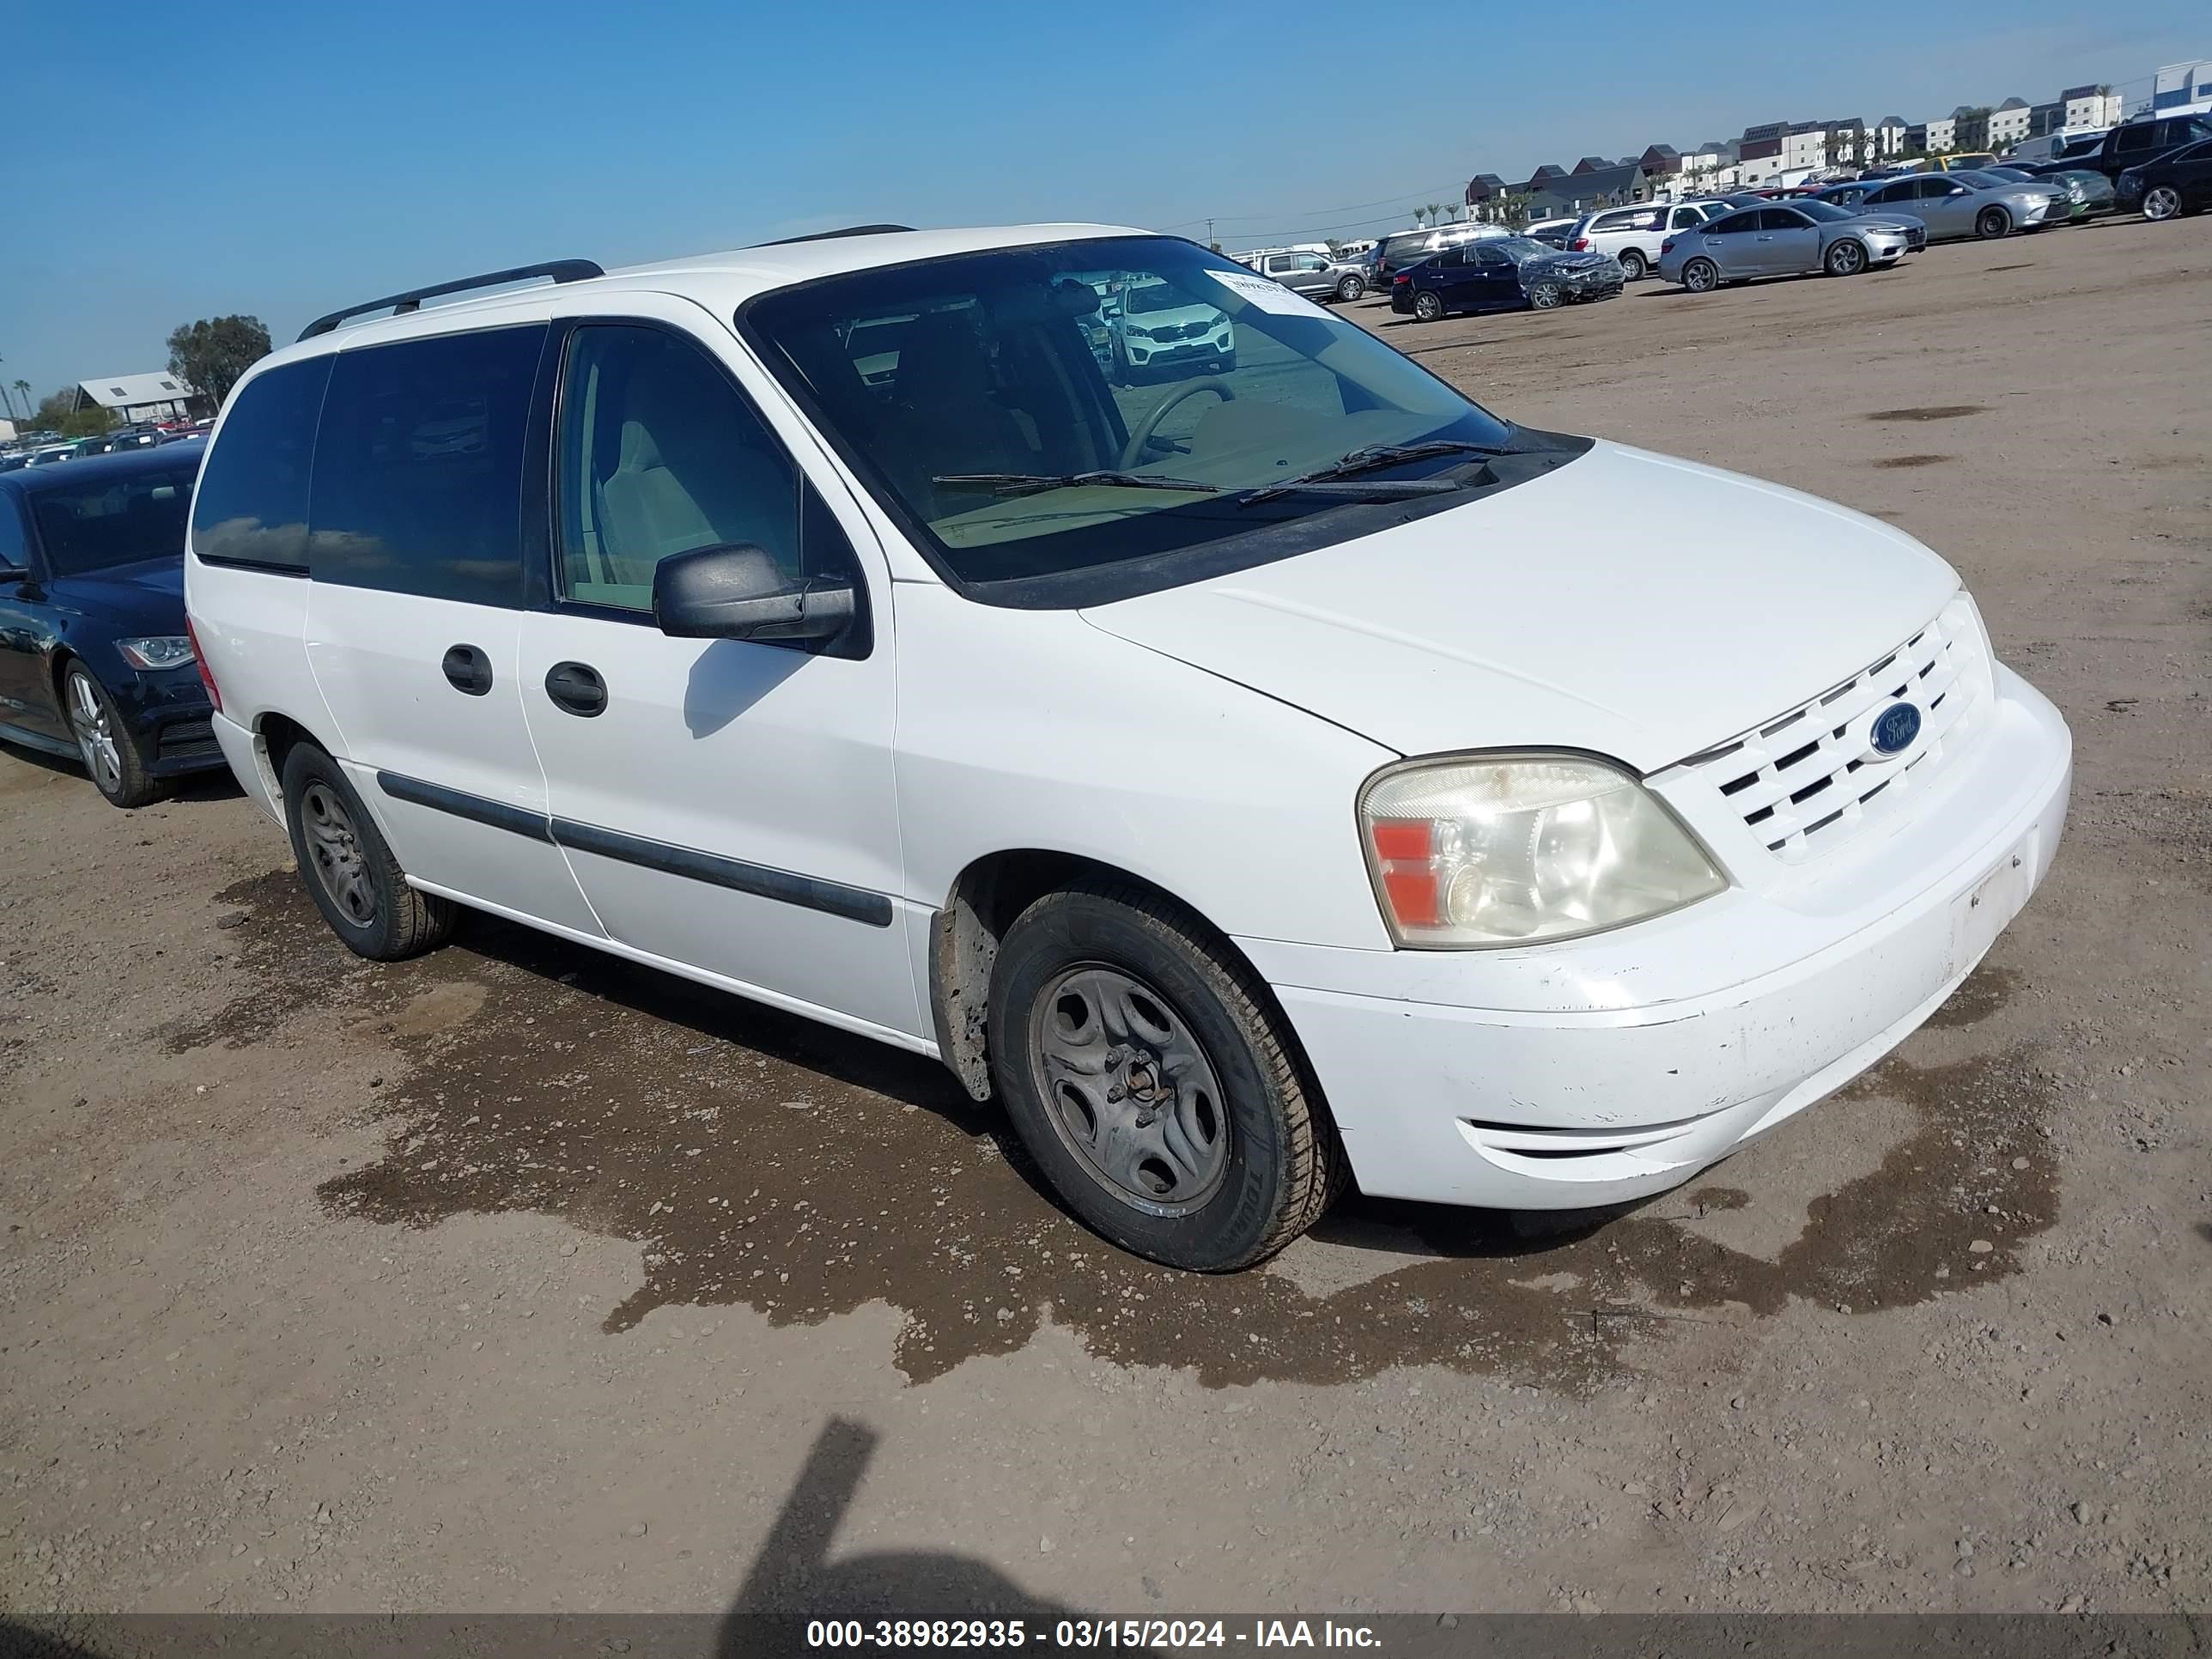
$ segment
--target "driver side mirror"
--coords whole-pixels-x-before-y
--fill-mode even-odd
[[[852,578],[822,574],[793,582],[767,551],[757,545],[740,544],[709,547],[665,558],[654,569],[652,611],[661,631],[671,637],[744,640],[822,647],[846,634],[859,613],[860,599]]]

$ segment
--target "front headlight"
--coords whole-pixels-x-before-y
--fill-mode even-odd
[[[1397,945],[1414,948],[1464,948],[1534,944],[1591,933],[1660,915],[1724,890],[1728,881],[1689,832],[1637,779],[1612,764],[1577,756],[1524,753],[1413,762],[1388,769],[1369,781],[1358,805],[1361,829],[1381,908]]]
[[[195,655],[190,640],[185,636],[151,636],[119,640],[117,647],[128,662],[140,670],[162,670],[184,666],[192,662]]]

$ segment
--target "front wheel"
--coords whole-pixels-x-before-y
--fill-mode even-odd
[[[1976,220],[1976,234],[1983,240],[1996,240],[2003,238],[2009,233],[2012,224],[2008,213],[2002,208],[1991,206],[1982,210]]]
[[[1413,313],[1418,320],[1426,323],[1441,319],[1444,314],[1444,307],[1440,296],[1431,291],[1422,291],[1414,295]]]
[[[1565,301],[1565,291],[1558,283],[1550,281],[1540,281],[1530,287],[1528,292],[1528,301],[1532,308],[1540,310],[1559,308]]]
[[[151,804],[165,793],[163,783],[152,777],[118,707],[83,663],[72,661],[64,672],[63,690],[67,718],[89,775],[104,799],[118,808],[134,809]]]
[[[2144,196],[2142,207],[2142,216],[2148,220],[2161,222],[2179,217],[2181,209],[2181,199],[2178,188],[2166,185],[2154,185]]]
[[[1335,296],[1340,302],[1350,303],[1360,300],[1364,295],[1365,286],[1363,279],[1358,274],[1347,274],[1340,280],[1335,289]]]
[[[1121,1249],[1170,1266],[1206,1273],[1238,1270],[1271,1256],[1317,1220],[1341,1183],[1342,1156],[1324,1112],[1310,1091],[1265,986],[1202,921],[1179,906],[1133,884],[1103,880],[1048,895],[1027,908],[1007,932],[993,969],[988,1037],[996,1087],[1026,1148],[1062,1200],[1087,1224]]]
[[[445,942],[453,930],[456,907],[447,899],[422,893],[411,886],[375,823],[337,763],[319,748],[302,740],[286,756],[282,781],[286,820],[294,853],[310,896],[343,942],[358,955],[376,961],[398,961],[420,954]]]
[[[1829,276],[1841,277],[1854,276],[1866,270],[1868,257],[1864,246],[1856,238],[1845,236],[1831,246],[1824,262],[1826,271]]]
[[[1637,249],[1630,248],[1623,251],[1617,258],[1622,269],[1625,281],[1631,283],[1639,280],[1646,274],[1648,266],[1644,256]]]
[[[1697,258],[1690,261],[1683,267],[1680,283],[1686,291],[1701,294],[1711,292],[1719,285],[1719,275],[1717,265],[1711,259]]]

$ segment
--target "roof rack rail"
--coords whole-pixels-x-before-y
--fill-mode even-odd
[[[301,342],[333,331],[339,324],[349,319],[387,308],[396,316],[417,311],[422,300],[538,277],[549,277],[557,284],[599,277],[605,274],[599,264],[586,259],[567,259],[513,268],[419,289],[359,304],[325,315],[310,323],[298,337]]]
[[[854,226],[775,240],[757,246],[771,246],[872,234],[911,232],[915,227],[888,223],[877,223]]]

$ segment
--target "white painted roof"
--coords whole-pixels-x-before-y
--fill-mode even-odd
[[[86,379],[79,383],[82,393],[103,408],[115,409],[182,400],[194,394],[187,381],[166,371],[154,373]]]

